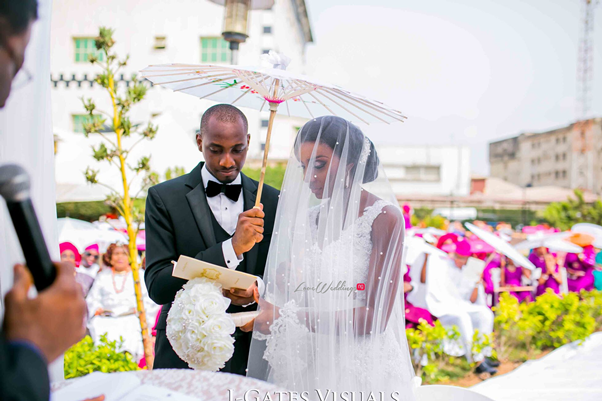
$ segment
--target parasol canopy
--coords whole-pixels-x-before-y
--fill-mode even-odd
[[[592,244],[595,248],[602,249],[602,226],[590,223],[579,223],[574,225],[570,230],[575,233],[579,233],[591,235],[594,239],[593,244]]]
[[[521,242],[515,245],[516,250],[529,250],[541,247],[546,247],[551,251],[558,252],[579,253],[583,251],[581,247],[565,240],[571,235],[569,232],[550,234],[546,234],[543,232],[538,232],[538,233],[527,236],[527,240]]]
[[[214,65],[170,64],[149,66],[141,71],[142,76],[153,83],[203,99],[264,111],[270,111],[263,162],[257,195],[256,206],[260,203],[274,118],[277,113],[310,119],[325,115],[334,115],[355,122],[369,124],[373,122],[389,123],[396,122],[403,122],[406,117],[399,111],[384,104],[346,90],[338,86],[324,83],[286,70],[291,61],[286,55],[271,52],[263,57],[264,67],[246,67],[227,65]]]
[[[508,243],[494,234],[477,227],[470,223],[465,223],[466,228],[482,240],[491,246],[500,253],[513,260],[515,264],[529,269],[534,271],[535,266],[522,254]]]
[[[80,220],[67,217],[65,218],[59,218],[57,222],[59,234],[59,242],[72,242],[79,250],[83,250],[87,246],[93,244],[99,244],[101,254],[105,252],[108,246],[112,243],[122,243],[127,244],[128,240],[127,236],[120,232],[115,230],[104,230],[97,228],[94,224]]]

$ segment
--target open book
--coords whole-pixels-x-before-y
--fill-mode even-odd
[[[258,277],[250,274],[212,264],[182,255],[175,264],[173,269],[172,276],[188,280],[203,277],[219,282],[223,288],[228,290],[231,288],[242,289],[246,290],[256,281]]]
[[[103,395],[105,396],[105,401],[161,401],[165,400],[178,401],[198,401],[198,398],[191,397],[183,394],[160,387],[150,385],[142,384],[140,380],[135,374],[130,372],[114,373],[110,374],[97,372],[94,372],[84,377],[76,380],[74,383],[51,394],[51,401],[82,401],[82,400]]]

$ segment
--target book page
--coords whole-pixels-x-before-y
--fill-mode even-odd
[[[462,269],[463,277],[466,282],[473,283],[477,283],[480,279],[483,272],[486,266],[485,261],[472,257],[468,259],[466,265]]]
[[[257,276],[231,269],[226,268],[182,255],[178,260],[173,269],[172,276],[188,280],[196,278],[203,277],[213,280],[220,283],[224,289],[236,288],[246,290],[257,280]]]

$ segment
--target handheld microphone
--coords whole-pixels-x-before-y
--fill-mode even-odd
[[[53,264],[36,215],[30,196],[30,177],[23,167],[15,164],[0,166],[0,195],[4,198],[23,251],[27,265],[33,277],[34,283],[39,292],[51,285],[56,277],[56,270]]]

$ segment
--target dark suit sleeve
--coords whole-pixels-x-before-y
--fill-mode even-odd
[[[173,265],[170,261],[177,261],[180,255],[176,248],[176,242],[174,234],[174,228],[168,211],[156,190],[152,187],[148,193],[146,205],[145,220],[147,256],[147,267],[145,273],[145,281],[150,298],[157,304],[164,305],[173,302],[176,294],[187,281],[172,276]],[[221,243],[219,243],[214,246],[200,252],[193,257],[200,260],[226,267]]]
[[[1,334],[0,337],[0,400],[5,401],[19,401],[23,400],[42,401],[48,401],[50,396],[50,384],[46,362],[42,356],[32,347],[25,344],[7,342]]]

